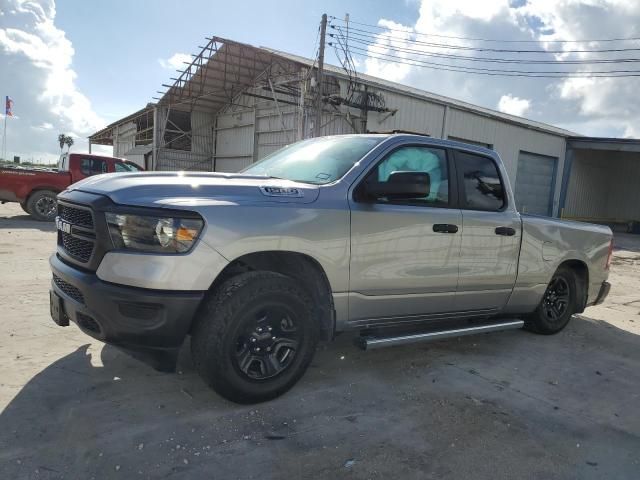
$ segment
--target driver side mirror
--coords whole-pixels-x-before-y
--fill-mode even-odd
[[[364,187],[364,192],[366,198],[375,199],[385,197],[391,200],[412,199],[423,198],[428,196],[430,192],[430,178],[429,174],[425,172],[403,171],[394,171],[389,176],[387,182],[365,182]]]

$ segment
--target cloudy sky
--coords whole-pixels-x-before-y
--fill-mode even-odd
[[[640,0],[376,0],[372,1],[330,0],[308,6],[298,0],[233,2],[204,0],[163,1],[143,0],[85,0],[0,0],[0,96],[9,95],[14,101],[14,117],[8,119],[7,156],[18,155],[25,159],[54,160],[58,155],[57,134],[63,132],[75,137],[74,151],[87,151],[86,137],[103,126],[144,106],[175,73],[207,36],[212,34],[313,57],[319,18],[323,12],[340,17],[349,12],[351,20],[384,28],[360,27],[380,33],[374,46],[359,45],[377,55],[395,54],[414,64],[407,50],[449,51],[417,44],[413,40],[434,41],[433,37],[416,36],[416,32],[441,35],[437,42],[469,47],[488,46],[486,42],[448,39],[449,36],[534,41],[539,43],[490,44],[495,48],[512,48],[519,44],[531,49],[561,50],[576,49],[576,44],[586,50],[620,47],[638,50],[615,53],[569,53],[545,54],[543,58],[559,60],[606,58],[640,58],[640,41],[621,43],[552,43],[556,41],[629,37],[640,37]],[[390,63],[354,55],[359,69],[368,73],[487,107],[550,123],[584,134],[604,136],[640,136],[640,77],[553,79],[485,76],[429,69],[406,64]],[[640,63],[569,67],[475,64],[484,68],[592,70],[627,69],[640,70]],[[494,53],[494,57],[525,58],[525,54]],[[335,63],[337,58],[329,48],[328,61]],[[473,55],[489,57],[490,53],[470,51]]]

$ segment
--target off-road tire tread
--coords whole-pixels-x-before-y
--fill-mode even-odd
[[[209,293],[195,317],[191,341],[191,351],[195,368],[208,385],[225,398],[238,403],[254,403],[268,400],[277,397],[291,388],[305,372],[313,357],[319,336],[319,327],[317,319],[313,318],[314,305],[310,295],[291,278],[278,273],[266,271],[253,271],[240,274],[229,279],[213,291]],[[310,348],[297,353],[305,357],[290,381],[278,388],[267,391],[259,395],[252,395],[238,390],[226,379],[227,375],[237,375],[236,371],[230,372],[222,368],[224,347],[223,342],[225,333],[236,319],[234,314],[247,300],[269,292],[290,294],[303,303],[311,317],[309,322]],[[264,385],[270,382],[265,380]]]

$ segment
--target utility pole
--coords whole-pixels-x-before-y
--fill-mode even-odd
[[[319,49],[318,65],[317,86],[316,111],[316,117],[314,125],[314,136],[317,137],[321,136],[320,129],[322,117],[323,97],[323,79],[325,43],[327,20],[327,14],[322,15],[321,25]]]

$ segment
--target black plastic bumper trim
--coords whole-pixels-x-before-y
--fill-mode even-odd
[[[52,272],[67,283],[78,289],[83,295],[84,305],[76,301],[57,286],[52,280],[51,289],[64,300],[64,314],[86,334],[101,341],[115,345],[129,351],[141,354],[157,353],[156,357],[176,359],[178,351],[191,327],[193,317],[203,298],[205,292],[158,291],[125,286],[104,282],[93,273],[79,270],[64,262],[54,254],[49,258]],[[85,329],[87,324],[85,316],[91,318],[100,328]],[[166,370],[170,368],[153,365],[157,368]]]
[[[602,283],[600,290],[593,305],[599,305],[603,303],[607,297],[609,293],[611,288],[611,284],[610,283],[606,281]]]

